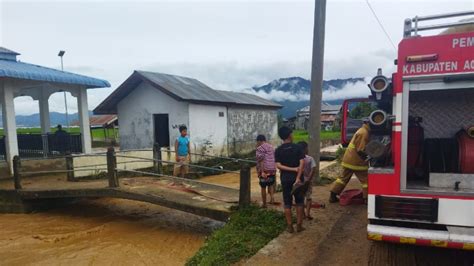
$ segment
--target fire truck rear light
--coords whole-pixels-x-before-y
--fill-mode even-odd
[[[429,54],[425,55],[417,55],[407,56],[406,61],[408,63],[419,62],[432,61],[436,61],[438,58],[438,54]]]
[[[379,218],[395,219],[404,220],[412,220],[432,222],[436,222],[438,219],[438,199],[407,198],[393,197],[376,196],[375,201],[375,216]]]

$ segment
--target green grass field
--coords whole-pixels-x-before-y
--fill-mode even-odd
[[[18,128],[17,130],[17,134],[41,134],[41,128]],[[98,128],[96,129],[92,129],[92,138],[95,139],[102,139],[105,137],[105,133],[103,129],[102,128]],[[63,129],[71,133],[80,133],[80,128],[78,127],[72,127],[68,129]],[[113,130],[111,129],[107,129],[108,131],[108,137],[113,136]],[[51,132],[54,133],[57,129],[55,128],[51,128]],[[3,129],[0,129],[0,135],[4,135]],[[116,129],[116,132],[118,132],[118,129]]]
[[[338,140],[340,139],[340,131],[321,131],[321,140],[327,140],[331,139]],[[304,141],[308,141],[309,136],[307,131],[301,130],[294,130],[293,133],[294,138],[294,142]],[[17,128],[17,134],[41,134],[41,128]],[[92,129],[92,139],[102,139],[105,137],[105,133],[103,129],[100,128],[96,129]],[[71,127],[67,132],[74,133],[80,133],[80,128],[76,127]],[[113,136],[113,130],[108,128],[108,136]],[[51,128],[51,132],[55,132],[57,128]],[[0,135],[3,135],[3,129],[0,129]],[[118,129],[115,130],[118,132]]]
[[[320,136],[322,141],[323,140],[339,140],[341,135],[340,136],[341,132],[339,131],[321,131]],[[295,143],[301,141],[308,141],[309,137],[308,132],[303,130],[294,130],[293,133],[294,141]]]
[[[213,232],[211,236],[207,238],[205,243],[195,255],[189,259],[186,265],[231,265],[239,262],[244,258],[248,258],[252,256],[256,253],[270,241],[281,233],[286,227],[283,214],[275,210],[263,209],[256,206],[250,206],[240,210],[231,215],[229,222],[219,229]]]

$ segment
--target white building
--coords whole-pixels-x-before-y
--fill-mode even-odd
[[[165,74],[141,71],[136,71],[126,80],[106,99],[94,110],[94,114],[117,114],[119,121],[119,137],[121,150],[152,148],[154,143],[158,143],[163,147],[173,148],[174,141],[179,135],[178,129],[179,125],[186,125],[190,136],[193,150],[199,153],[227,155],[234,152],[248,151],[255,146],[255,139],[258,134],[265,134],[269,140],[277,140],[277,111],[281,106],[268,100],[249,94],[215,90],[195,79]]]
[[[78,144],[74,146],[80,150],[75,152],[91,153],[91,139],[89,127],[89,115],[87,97],[87,90],[92,88],[111,87],[107,81],[58,70],[18,61],[16,57],[20,54],[0,46],[0,101],[2,113],[4,133],[4,137],[0,139],[0,153],[6,160],[11,168],[12,160],[15,155],[24,155],[32,151],[36,154],[46,157],[58,151],[54,149],[54,135],[48,134],[51,127],[49,113],[49,105],[48,100],[51,95],[58,92],[70,92],[72,96],[77,97],[77,102],[79,117],[79,124],[81,131],[81,135],[76,135]],[[42,134],[17,134],[15,117],[14,98],[20,96],[29,96],[38,102],[39,106]],[[64,150],[68,147],[57,147]]]

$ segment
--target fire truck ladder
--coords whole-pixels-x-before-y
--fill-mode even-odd
[[[458,26],[470,25],[474,25],[474,19],[462,20],[462,21],[437,24],[432,25],[420,26],[419,27],[418,22],[432,20],[450,18],[456,17],[469,16],[474,15],[474,11],[466,11],[464,12],[450,13],[437,15],[425,16],[416,16],[413,18],[409,18],[405,20],[404,29],[404,38],[412,37],[414,36],[418,36],[418,32],[421,31],[432,30],[437,29],[448,28]]]

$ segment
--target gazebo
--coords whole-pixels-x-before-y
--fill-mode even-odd
[[[15,155],[21,155],[18,147],[41,146],[45,156],[51,153],[50,142],[54,141],[54,135],[50,134],[50,128],[49,105],[48,100],[51,95],[57,92],[70,92],[72,96],[76,97],[79,117],[80,135],[78,136],[80,140],[80,152],[85,153],[91,153],[91,137],[89,127],[89,113],[87,97],[87,89],[96,88],[111,87],[108,81],[85,76],[27,63],[21,62],[17,60],[18,53],[2,47],[0,47],[0,102],[2,109],[2,113],[4,133],[3,143],[0,144],[5,149],[0,149],[0,153],[3,153],[11,171],[12,161]],[[43,135],[39,135],[40,143],[21,143],[23,140],[28,141],[32,138],[20,138],[17,134],[15,117],[14,98],[21,96],[30,96],[39,103],[41,131]]]

